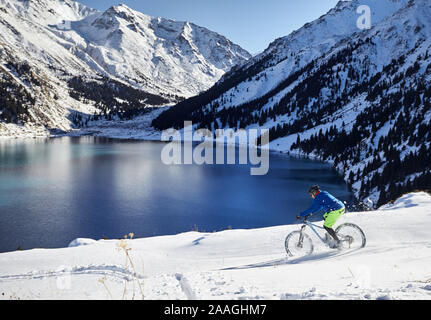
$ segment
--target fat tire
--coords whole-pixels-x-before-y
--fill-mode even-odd
[[[366,237],[364,233],[360,227],[352,223],[344,223],[337,227],[335,231],[338,237],[338,232],[344,227],[351,227],[357,230],[361,236],[362,240],[362,242],[360,248],[361,248],[365,247],[366,243]],[[357,241],[360,239],[354,239]]]
[[[286,252],[290,257],[294,256],[289,249],[289,240],[296,234],[300,234],[302,232],[298,231],[294,231],[287,235],[287,236],[285,240],[285,248]],[[308,253],[305,255],[311,255],[314,249],[313,243],[310,237],[305,233],[303,233],[304,240],[302,241],[309,241],[310,245],[310,249]],[[290,244],[290,245],[294,245],[292,244],[294,243]]]

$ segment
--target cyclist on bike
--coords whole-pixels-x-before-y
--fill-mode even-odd
[[[314,213],[323,213],[324,223],[324,228],[332,238],[336,241],[335,248],[339,246],[340,241],[335,232],[332,228],[338,219],[344,214],[345,210],[344,204],[326,191],[321,191],[319,186],[315,185],[310,188],[308,192],[309,192],[310,196],[314,199],[310,207],[299,215],[298,214],[297,219],[308,216]]]

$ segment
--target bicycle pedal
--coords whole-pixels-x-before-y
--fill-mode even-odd
[[[329,244],[329,247],[332,249],[337,249],[341,247],[342,247],[342,243],[340,242],[338,243],[332,240]]]

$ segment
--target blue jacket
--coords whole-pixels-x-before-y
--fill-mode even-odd
[[[341,209],[345,207],[343,203],[339,200],[332,196],[332,195],[325,191],[321,191],[314,199],[310,207],[299,215],[302,217],[304,217],[310,214],[318,212],[325,213],[332,211]]]

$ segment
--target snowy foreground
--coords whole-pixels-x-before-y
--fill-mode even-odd
[[[314,237],[316,249],[312,256],[300,259],[286,258],[284,247],[284,238],[290,231],[299,229],[299,224],[249,230],[229,230],[213,233],[190,232],[177,235],[127,240],[107,240],[75,239],[69,248],[53,249],[38,249],[0,254],[0,290],[2,299],[141,299],[143,294],[145,299],[431,299],[431,196],[421,192],[404,196],[392,205],[381,208],[375,212],[347,213],[340,219],[340,223],[348,221],[360,225],[368,237],[367,247],[354,252],[330,250],[319,245]]]

